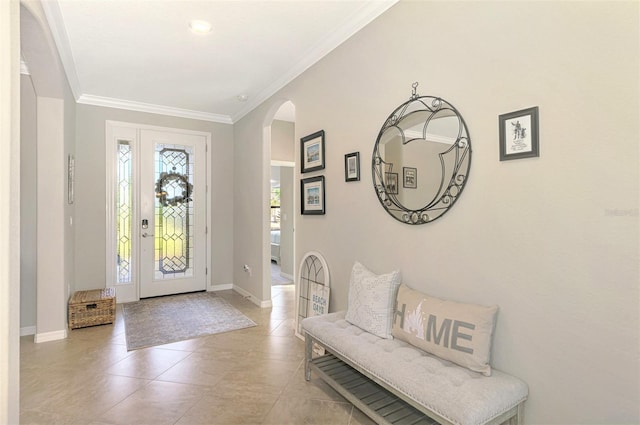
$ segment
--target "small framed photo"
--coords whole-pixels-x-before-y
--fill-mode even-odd
[[[325,183],[324,176],[319,176],[317,177],[313,177],[301,180],[301,214],[306,215],[325,215]]]
[[[499,125],[500,161],[532,157],[539,157],[539,137],[538,128],[539,124],[538,113],[538,106],[502,115],[499,115]]]
[[[385,173],[385,184],[387,193],[392,194],[398,194],[398,173]]]
[[[325,157],[324,159],[325,150],[324,146],[325,136],[324,130],[321,130],[310,135],[306,136],[301,139],[301,172],[305,173],[323,169],[325,168]]]
[[[354,152],[345,155],[345,182],[356,181],[360,181],[360,169],[359,152]]]
[[[417,168],[409,167],[403,167],[403,188],[407,188],[416,189],[417,187]]]

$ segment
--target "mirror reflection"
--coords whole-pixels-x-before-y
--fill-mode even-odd
[[[455,203],[464,186],[469,171],[471,152],[470,142],[464,121],[455,108],[440,98],[420,97],[414,94],[410,100],[399,106],[384,123],[375,145],[372,163],[375,190],[382,205],[393,217],[407,224],[424,224],[440,217]]]

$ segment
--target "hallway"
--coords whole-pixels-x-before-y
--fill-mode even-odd
[[[293,334],[295,285],[280,285],[272,288],[273,308],[261,309],[231,290],[217,293],[259,325],[255,327],[139,350],[126,352],[124,322],[119,307],[115,324],[72,330],[66,340],[34,344],[31,337],[21,337],[21,424],[298,424],[305,423],[328,424],[372,424],[370,420],[315,376],[308,384],[304,379],[304,343]]]

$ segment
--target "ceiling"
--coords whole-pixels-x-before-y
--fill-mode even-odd
[[[76,100],[80,103],[159,113],[231,124],[237,121],[269,97],[394,4],[398,0],[281,0],[277,1],[167,0],[42,0],[43,8]],[[188,28],[192,19],[206,20],[212,24],[211,33],[195,34]]]

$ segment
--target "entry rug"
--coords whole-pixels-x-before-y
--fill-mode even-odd
[[[256,326],[256,323],[244,315],[225,300],[211,293],[202,292],[145,299],[140,301],[123,304],[123,314],[125,322],[126,341],[128,351],[190,339],[198,337]]]

